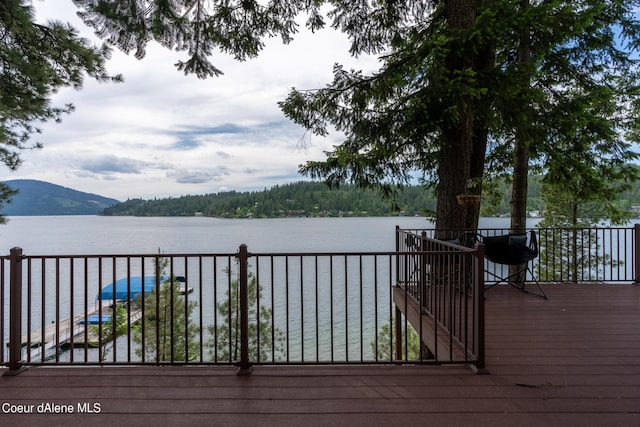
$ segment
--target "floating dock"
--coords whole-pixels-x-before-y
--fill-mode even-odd
[[[73,317],[63,319],[58,322],[53,322],[41,328],[23,336],[21,340],[21,346],[46,352],[54,351],[56,347],[63,348],[97,348],[99,339],[97,329],[90,326],[97,326],[101,323],[110,320],[110,314],[113,310],[109,307],[103,307],[102,312],[102,322],[100,322],[100,310],[95,310],[87,314],[86,319],[84,313]],[[131,325],[140,321],[142,314],[141,309],[131,309],[128,312]]]
[[[64,349],[73,348],[97,348],[99,339],[97,329],[89,326],[96,326],[110,319],[113,312],[112,306],[113,302],[128,304],[127,312],[130,324],[134,324],[140,321],[142,314],[140,309],[131,307],[127,302],[132,301],[144,294],[152,292],[158,282],[164,282],[168,280],[169,276],[162,276],[158,279],[154,276],[121,278],[100,290],[96,298],[99,304],[102,303],[102,308],[97,308],[87,314],[83,313],[51,323],[41,328],[28,333],[21,338],[21,345],[29,353],[35,350],[46,355],[56,351],[56,348]],[[185,295],[193,292],[193,288],[187,286],[185,278],[181,276],[175,276],[175,280],[181,284],[178,290],[180,294]]]

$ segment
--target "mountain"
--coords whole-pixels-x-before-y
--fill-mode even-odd
[[[38,180],[10,180],[3,183],[18,191],[11,199],[10,203],[6,203],[1,209],[0,214],[7,216],[33,216],[56,215],[95,215],[101,212],[106,208],[118,203],[118,200],[80,191]]]

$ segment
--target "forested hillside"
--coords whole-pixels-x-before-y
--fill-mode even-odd
[[[338,189],[329,189],[325,184],[316,182],[298,182],[253,192],[226,192],[204,195],[191,195],[173,198],[148,200],[132,199],[105,209],[102,215],[163,216],[191,216],[196,215],[239,218],[257,217],[316,216],[359,216],[424,215],[435,209],[435,198],[432,191],[420,186],[407,187],[391,199],[384,199],[379,191],[372,189],[364,190],[348,185]],[[510,186],[505,184],[496,190],[497,199],[483,201],[482,216],[492,216],[507,215],[509,211]],[[532,176],[529,187],[529,211],[534,213],[543,211],[539,180]]]
[[[11,180],[4,183],[18,192],[10,198],[10,202],[2,207],[0,214],[7,216],[44,215],[97,215],[105,208],[117,204],[118,200],[90,193],[83,192],[46,182],[35,180]]]
[[[322,216],[379,216],[404,214],[409,215],[424,215],[426,210],[434,210],[435,200],[430,192],[419,186],[408,187],[392,199],[383,199],[379,191],[371,189],[365,190],[349,186],[338,189],[329,189],[325,184],[316,182],[299,182],[254,192],[225,192],[214,194],[150,200],[132,199],[104,210],[103,215],[166,216],[192,216],[199,213],[205,216],[242,218],[251,217]]]
[[[432,191],[420,186],[407,187],[391,199],[384,199],[379,191],[373,189],[363,190],[350,185],[337,189],[329,189],[324,183],[314,182],[299,182],[273,187],[262,191],[248,192],[226,192],[204,195],[191,195],[173,198],[148,200],[131,199],[105,209],[101,214],[115,216],[189,216],[198,215],[228,218],[306,216],[358,216],[425,215],[435,209],[435,198]],[[493,191],[497,195],[493,198],[487,195],[481,206],[481,216],[500,216],[509,214],[510,186],[505,183]],[[544,209],[540,191],[540,180],[534,176],[529,179],[528,202],[528,211],[534,216],[543,213]],[[630,190],[620,195],[620,205],[628,209],[640,204],[640,185],[637,184]]]

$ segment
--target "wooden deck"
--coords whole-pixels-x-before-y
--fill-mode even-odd
[[[546,287],[550,300],[527,295],[509,287],[500,287],[487,292],[487,375],[480,375],[463,366],[256,367],[251,376],[237,376],[232,368],[143,368],[32,368],[16,377],[0,377],[0,404],[38,405],[45,403],[71,405],[75,414],[0,414],[0,423],[5,426],[40,425],[190,425],[322,426],[329,425],[468,426],[640,426],[640,285],[556,285]],[[81,409],[91,409],[100,413],[77,413]]]

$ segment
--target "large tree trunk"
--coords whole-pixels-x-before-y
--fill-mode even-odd
[[[531,40],[529,30],[524,30],[520,38],[520,43],[518,51],[518,63],[522,78],[521,85],[522,100],[524,101],[522,107],[523,109],[517,117],[517,127],[515,132],[514,165],[513,182],[511,204],[511,232],[518,233],[522,233],[526,230],[528,183],[530,134],[528,129],[531,118],[529,112],[528,98],[527,93],[530,89],[531,82],[529,77],[531,64]],[[524,10],[529,7],[529,0],[521,0],[521,8]]]
[[[528,93],[531,85],[530,75],[531,59],[531,39],[529,30],[525,29],[521,35],[518,51],[518,67],[521,74],[521,101],[522,108],[517,117],[515,135],[514,160],[513,182],[512,187],[510,233],[524,233],[526,229],[528,185],[529,157],[530,136],[529,125],[531,118],[529,111]],[[510,266],[509,272],[512,276],[520,272],[519,277],[515,277],[515,281],[523,286],[526,279],[526,272],[522,266]],[[520,4],[522,11],[529,7],[529,0],[521,0]]]
[[[528,168],[529,154],[528,147],[529,147],[527,135],[522,135],[524,132],[520,129],[516,134],[514,158],[514,168],[512,194],[510,206],[511,206],[511,232],[516,233],[522,233],[526,230],[528,181]]]
[[[445,230],[458,230],[464,228],[467,216],[467,206],[460,205],[457,200],[456,195],[463,194],[467,188],[467,183],[470,178],[470,164],[472,148],[473,123],[471,109],[471,105],[459,105],[459,122],[443,130],[443,142],[439,155],[436,221],[436,226],[439,238],[451,238],[455,236]]]
[[[448,238],[459,237],[461,229],[477,229],[479,213],[479,204],[459,205],[456,196],[467,193],[480,195],[487,139],[486,121],[477,119],[483,115],[476,111],[475,100],[465,92],[465,87],[459,86],[455,89],[461,95],[453,102],[457,114],[448,115],[442,128],[442,142],[439,154],[436,219],[437,238]],[[451,49],[444,62],[452,82],[456,80],[464,70],[472,69],[477,70],[492,66],[494,62],[494,51],[489,47],[482,49],[464,45],[459,36],[473,27],[478,7],[483,0],[445,0],[447,22],[452,36]],[[461,85],[465,83],[457,82],[453,85]],[[468,184],[474,184],[471,189]]]
[[[490,102],[487,97],[479,98],[474,118],[473,140],[470,167],[470,175],[471,179],[475,184],[471,191],[474,194],[481,196],[482,192],[482,182],[484,175],[487,144],[489,132],[488,125],[492,112]],[[481,79],[483,75],[490,73],[495,66],[496,56],[496,49],[495,42],[489,41],[484,47],[478,50],[478,54],[475,60],[474,67]],[[480,203],[468,206],[467,209],[464,228],[467,230],[477,230],[480,213]],[[484,0],[483,4],[487,5],[495,0]]]

